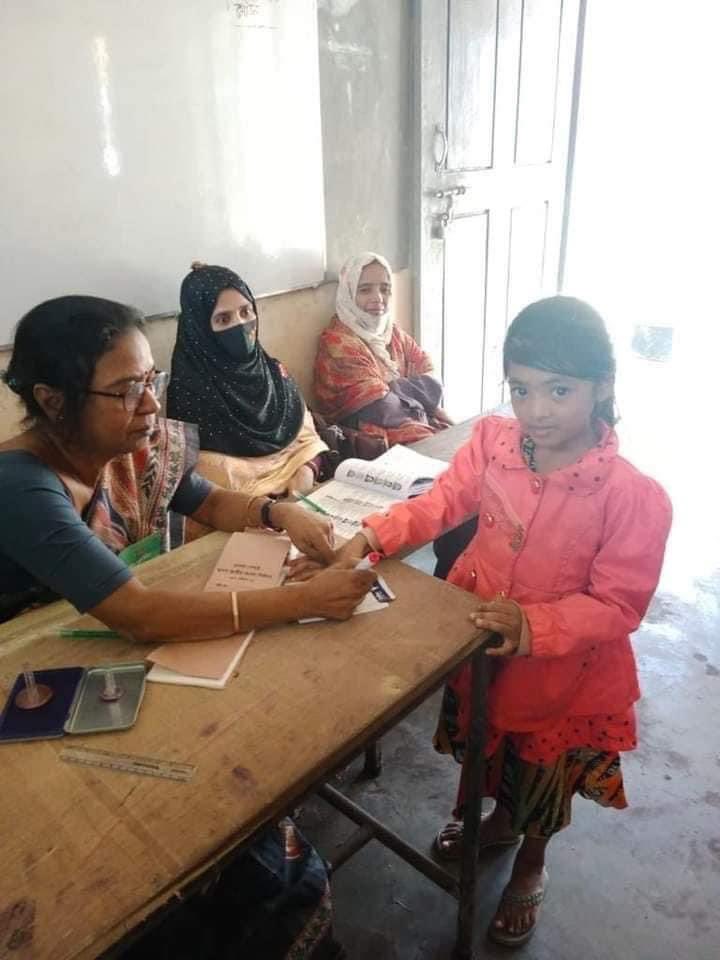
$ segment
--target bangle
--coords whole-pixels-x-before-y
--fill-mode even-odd
[[[281,532],[285,529],[274,524],[273,523],[270,514],[271,507],[275,504],[275,500],[268,497],[261,508],[260,515],[261,525],[266,528],[277,532]]]
[[[306,463],[306,464],[310,469],[313,475],[314,483],[317,483],[322,472],[321,465],[322,454],[319,454],[314,458]]]
[[[245,527],[251,527],[255,525],[251,523],[250,512],[251,508],[253,504],[256,500],[262,499],[262,495],[253,495],[248,499],[246,504],[245,519]]]
[[[231,598],[233,621],[233,631],[237,635],[240,631],[239,614],[238,607],[237,592],[233,591],[231,593]]]

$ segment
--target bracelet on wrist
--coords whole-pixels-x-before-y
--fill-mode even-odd
[[[284,528],[273,523],[271,516],[271,508],[277,502],[273,499],[268,497],[263,504],[260,511],[260,518],[261,524],[264,528],[278,532],[283,532]]]
[[[313,475],[313,479],[314,483],[318,483],[321,473],[321,468],[316,459],[314,460],[308,461],[307,465],[311,471]]]
[[[261,525],[252,522],[252,508],[256,500],[264,499],[259,495],[253,495],[246,501],[245,516],[245,527],[251,527]]]

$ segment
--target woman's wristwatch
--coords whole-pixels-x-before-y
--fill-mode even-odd
[[[268,497],[263,504],[260,511],[260,516],[261,526],[267,529],[277,532],[283,532],[285,528],[273,524],[270,513],[272,506],[276,503],[275,499]]]

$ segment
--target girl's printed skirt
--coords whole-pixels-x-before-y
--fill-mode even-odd
[[[513,832],[540,839],[548,839],[570,824],[572,797],[577,794],[607,807],[622,809],[627,806],[624,790],[620,758],[619,753],[603,752],[581,747],[566,751],[548,765],[543,766],[522,760],[514,750],[512,738],[508,735],[487,762],[487,776],[488,794],[509,813]]]
[[[577,794],[606,807],[621,809],[627,808],[619,750],[633,749],[636,744],[634,714],[631,710],[621,715],[589,718],[571,718],[558,729],[540,734],[520,734],[497,730],[488,723],[485,795],[493,797],[510,814],[512,831],[539,839],[548,839],[571,823],[571,799]],[[462,764],[466,745],[458,729],[458,704],[455,690],[446,687],[434,745],[439,752],[450,753]],[[464,779],[462,775],[454,817],[462,818],[464,802]]]

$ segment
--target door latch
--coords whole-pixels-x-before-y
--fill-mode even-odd
[[[437,199],[453,198],[464,195],[467,191],[467,187],[464,185],[459,185],[453,187],[432,191],[430,195]]]
[[[433,218],[431,228],[431,236],[433,239],[444,240],[446,236],[446,229],[450,220],[450,215],[447,211],[434,217]]]
[[[431,237],[434,239],[444,240],[446,236],[446,230],[453,217],[455,202],[456,197],[464,195],[467,191],[467,187],[463,185],[453,187],[429,192],[433,198],[447,201],[445,211],[434,216],[431,227]]]

